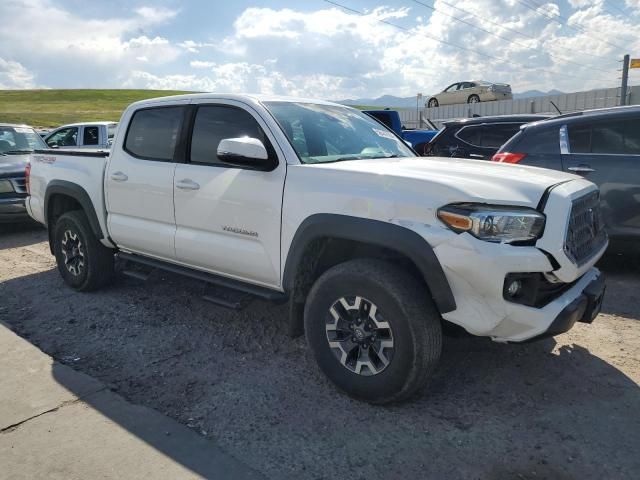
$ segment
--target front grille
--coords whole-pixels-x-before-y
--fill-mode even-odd
[[[580,266],[587,262],[594,254],[600,250],[607,240],[600,207],[599,191],[594,191],[573,201],[565,243],[564,249],[566,254],[576,265]]]

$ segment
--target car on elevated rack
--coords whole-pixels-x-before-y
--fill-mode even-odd
[[[407,399],[422,388],[435,369],[441,353],[443,324],[450,321],[471,333],[501,342],[521,342],[568,331],[577,321],[591,323],[601,308],[605,279],[594,265],[607,248],[608,240],[603,230],[579,228],[586,211],[598,215],[597,187],[583,178],[547,170],[452,158],[420,158],[390,129],[357,109],[323,101],[272,96],[197,94],[141,101],[130,106],[124,113],[111,151],[38,151],[32,157],[27,206],[32,217],[48,227],[50,247],[65,283],[79,291],[95,290],[112,280],[116,257],[128,264],[176,272],[255,297],[288,303],[290,334],[304,334],[321,370],[341,389],[358,398],[379,404]],[[220,304],[241,303],[208,297]]]
[[[439,93],[430,97],[426,104],[428,108],[431,108],[448,105],[483,102],[501,100],[512,100],[512,95],[511,86],[507,84],[487,82],[488,81],[466,81],[452,84]]]
[[[425,148],[425,155],[430,156],[467,158],[485,160],[490,160],[502,145],[518,132],[524,124],[549,118],[545,115],[505,115],[458,119],[444,122],[444,126]]]

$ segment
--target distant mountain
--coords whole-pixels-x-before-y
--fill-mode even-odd
[[[515,93],[514,96],[515,99],[528,98],[544,96],[555,95],[561,95],[566,93],[555,89],[553,89],[546,92],[535,90],[531,90],[519,93]]]
[[[350,105],[378,107],[403,108],[416,108],[416,97],[398,97],[391,95],[386,95],[376,98],[345,99],[336,102],[345,105]],[[537,90],[531,90],[514,94],[515,99],[538,97],[542,96],[563,94],[564,92],[553,89],[551,91],[545,92]],[[422,101],[423,105],[428,100],[428,96],[424,95]]]

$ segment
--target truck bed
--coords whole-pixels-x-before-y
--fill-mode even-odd
[[[32,217],[41,223],[46,224],[47,214],[45,207],[51,196],[57,193],[64,193],[72,190],[86,200],[87,205],[82,207],[94,209],[101,228],[106,233],[106,213],[103,183],[105,169],[109,151],[101,149],[71,149],[67,150],[47,149],[34,151],[30,158],[31,167],[29,181],[31,194],[27,199],[26,206]]]

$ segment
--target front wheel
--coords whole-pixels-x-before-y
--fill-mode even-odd
[[[425,287],[405,271],[389,263],[371,259],[357,259],[340,264],[328,270],[315,283],[307,299],[305,310],[305,330],[307,341],[322,371],[341,389],[352,396],[372,403],[383,404],[407,399],[423,387],[437,365],[441,351],[442,337],[440,317]]]
[[[101,244],[92,231],[85,214],[81,211],[71,211],[62,215],[56,222],[54,227],[53,248],[59,272],[67,284],[78,291],[88,291],[95,290],[109,282],[113,276],[114,268],[114,258],[113,251]]]
[[[439,106],[438,100],[435,98],[430,98],[428,102],[428,107],[430,108],[434,108]]]
[[[472,103],[479,103],[480,101],[480,99],[478,95],[477,95],[474,94],[469,96],[468,101],[467,103],[471,104]]]

